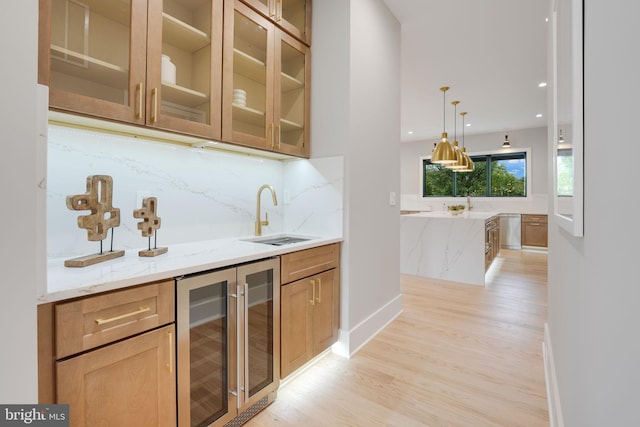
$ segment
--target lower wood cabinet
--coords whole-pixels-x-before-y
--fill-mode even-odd
[[[70,427],[109,426],[176,426],[175,317],[174,281],[168,280],[71,300],[38,306],[39,403],[69,404]]]
[[[281,257],[283,276],[290,270],[284,265],[295,259],[297,267],[295,271],[305,271],[309,276],[281,285],[281,379],[286,377],[336,342],[338,337],[340,296],[339,243],[285,255]]]
[[[500,224],[499,217],[495,216],[485,220],[485,270],[488,269],[493,261],[498,255],[500,251]]]
[[[117,343],[56,363],[56,380],[57,402],[70,405],[70,426],[176,426],[174,343],[175,333],[174,325],[169,325]]]
[[[548,247],[548,216],[546,215],[523,214],[521,221],[521,232],[522,246]]]

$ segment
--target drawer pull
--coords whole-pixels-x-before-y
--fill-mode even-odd
[[[148,306],[141,306],[138,310],[128,313],[113,317],[105,319],[99,318],[101,319],[96,319],[95,322],[99,325],[103,325],[109,323],[129,317],[133,316],[150,311],[152,309]]]

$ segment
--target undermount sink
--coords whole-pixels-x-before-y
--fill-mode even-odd
[[[290,244],[302,242],[307,241],[312,239],[310,238],[301,237],[293,236],[288,236],[278,236],[262,237],[251,239],[246,239],[245,241],[270,245],[277,246],[282,246]]]

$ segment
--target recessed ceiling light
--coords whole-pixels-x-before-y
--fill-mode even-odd
[[[538,84],[538,87],[543,88],[541,87],[546,87],[547,85],[547,83],[546,82],[542,82]]]
[[[536,115],[537,118],[541,118],[543,115],[539,113],[537,114]]]
[[[469,127],[472,125],[469,123],[468,123],[464,126]]]
[[[408,134],[411,135],[413,134],[413,131],[408,131]]]
[[[545,19],[545,22],[548,22],[549,20],[549,19],[547,16]]]

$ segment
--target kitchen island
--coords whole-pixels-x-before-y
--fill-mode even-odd
[[[496,232],[487,227],[499,213],[493,212],[484,212],[466,211],[456,216],[449,212],[422,212],[401,216],[401,273],[405,274],[484,286],[485,279],[487,252],[493,249],[491,234]]]

